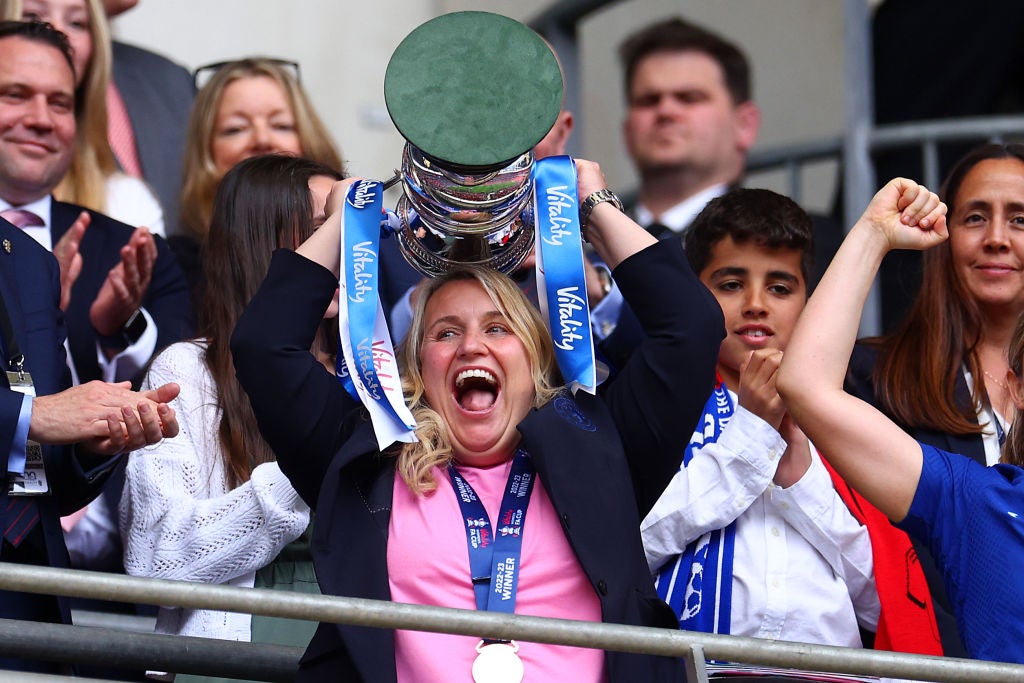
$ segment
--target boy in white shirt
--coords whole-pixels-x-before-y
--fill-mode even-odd
[[[727,335],[721,346],[718,365],[719,382],[686,451],[683,466],[641,526],[647,556],[661,596],[675,609],[683,629],[861,648],[861,627],[874,632],[879,619],[879,602],[874,583],[871,545],[867,530],[850,514],[816,451],[789,416],[774,384],[785,346],[805,304],[813,243],[812,221],[792,200],[766,190],[736,189],[709,203],[687,232],[683,243],[694,271],[717,298],[725,315]]]

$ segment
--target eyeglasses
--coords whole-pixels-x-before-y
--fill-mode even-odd
[[[251,58],[222,61],[201,66],[195,69],[193,73],[194,84],[197,90],[205,86],[218,71],[225,67],[248,62],[252,63],[261,62],[269,63],[282,68],[292,76],[297,83],[301,83],[300,66],[298,62],[275,58],[257,57]]]

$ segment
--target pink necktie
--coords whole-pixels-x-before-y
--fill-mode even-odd
[[[41,217],[32,212],[21,209],[8,209],[0,212],[0,216],[19,228],[34,227],[38,226],[40,227],[45,225]]]
[[[106,100],[108,115],[108,139],[112,150],[123,171],[128,175],[135,177],[142,177],[142,172],[137,150],[136,142],[130,119],[124,101],[112,80],[108,86]]]

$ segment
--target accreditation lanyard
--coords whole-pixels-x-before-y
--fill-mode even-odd
[[[12,471],[0,470],[7,473],[7,494],[13,496],[43,495],[49,493],[42,448],[38,442],[28,439],[25,445],[24,461],[15,451],[10,454],[7,465]],[[36,394],[32,376],[25,368],[25,356],[20,350],[11,319],[4,300],[0,296],[0,330],[4,353],[3,364],[10,389],[34,398]]]
[[[518,450],[513,459],[502,500],[497,525],[492,525],[484,506],[471,486],[452,465],[447,468],[466,526],[471,575],[478,609],[506,613],[514,613],[522,549],[522,535],[526,514],[536,477],[535,468],[526,451]]]

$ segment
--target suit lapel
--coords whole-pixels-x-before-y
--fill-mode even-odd
[[[73,206],[51,199],[51,223],[50,228],[52,243],[55,246],[59,240],[70,227],[79,213]]]
[[[25,339],[24,332],[24,314],[22,302],[18,295],[19,291],[17,285],[18,278],[17,271],[17,251],[13,250],[9,254],[5,248],[0,250],[0,294],[6,306],[15,338],[20,340]],[[0,235],[7,231],[9,224],[4,221],[3,230],[0,230]],[[4,341],[3,350],[5,355],[9,352]],[[3,384],[7,387],[6,378],[4,374]],[[6,357],[3,364],[6,370]],[[11,225],[11,229],[17,230]]]

